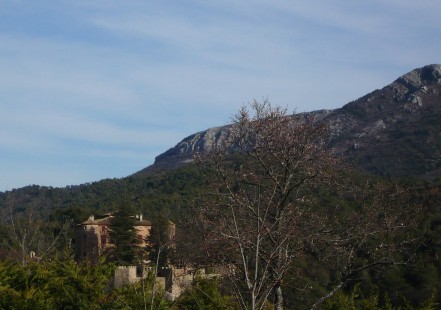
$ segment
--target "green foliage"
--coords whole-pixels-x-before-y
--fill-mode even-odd
[[[438,304],[435,300],[434,294],[418,306],[414,306],[406,301],[404,297],[402,297],[404,302],[402,306],[394,306],[391,302],[389,297],[386,293],[381,296],[376,292],[371,292],[370,294],[366,294],[361,290],[359,285],[356,285],[353,290],[347,293],[343,291],[337,293],[323,305],[321,309],[328,310],[357,310],[361,309],[366,310],[433,310],[438,309]]]
[[[45,221],[45,231],[51,235],[64,222],[78,223],[85,220],[88,215],[103,211],[116,210],[122,200],[126,199],[149,219],[154,220],[155,216],[171,219],[179,225],[189,210],[190,203],[204,191],[206,175],[196,167],[190,165],[173,171],[149,175],[110,180],[58,189],[36,186],[32,186],[0,194],[0,209],[13,204],[15,214],[19,214],[28,209],[32,209],[39,213],[39,220]],[[407,184],[416,189],[413,199],[420,201],[424,208],[419,227],[414,236],[421,242],[410,264],[385,271],[374,271],[362,274],[358,280],[363,282],[359,289],[370,299],[368,292],[374,287],[380,292],[386,292],[394,308],[408,309],[409,305],[422,305],[433,296],[433,302],[441,302],[441,178],[430,183],[408,179]],[[0,262],[0,308],[11,309],[48,309],[45,303],[55,301],[44,290],[51,288],[53,292],[66,290],[66,296],[60,297],[59,302],[71,306],[75,301],[67,299],[77,290],[86,289],[75,280],[76,286],[68,285],[60,279],[61,273],[47,272],[56,266],[47,261],[40,267],[35,264],[25,267],[5,262]],[[301,281],[285,281],[283,285],[287,294],[286,301],[289,308],[302,309],[329,290],[332,280],[328,269],[312,257],[302,257],[295,263],[297,267],[288,272],[296,272],[302,276]],[[99,297],[100,307],[110,309],[128,309],[129,301],[133,292],[142,292],[137,286],[130,289],[109,293],[103,288],[104,293]],[[320,192],[323,206],[344,206],[339,197]],[[6,235],[6,227],[0,226],[0,256],[5,257],[9,245]],[[74,279],[75,272],[69,266],[70,274],[65,279]],[[60,285],[49,285],[51,275]],[[65,245],[73,235],[72,230],[67,234]],[[359,174],[360,181],[371,177]],[[82,279],[86,275],[77,272],[77,278]],[[198,247],[191,244],[191,249],[194,253]],[[89,299],[85,297],[81,302],[86,304]],[[68,257],[68,249],[63,257]],[[379,296],[381,303],[384,296]]]
[[[0,193],[0,210],[13,205],[15,213],[23,212],[28,209],[37,210],[44,218],[56,220],[61,218],[72,219],[77,223],[81,222],[91,214],[113,211],[118,209],[122,201],[128,201],[140,212],[148,218],[160,214],[169,219],[176,222],[182,214],[186,212],[187,207],[196,195],[204,190],[204,172],[193,165],[189,165],[170,171],[160,172],[144,175],[136,175],[120,179],[107,179],[96,182],[62,188],[56,188],[34,185],[12,190],[4,193]]]
[[[359,290],[354,290],[348,294],[342,292],[338,292],[333,298],[327,301],[323,308],[323,309],[328,310],[355,310],[359,309],[372,310],[380,309],[385,310],[393,310],[393,308],[388,301],[382,308],[379,304],[379,299],[378,294],[373,294],[367,297],[359,293]]]
[[[310,306],[321,297],[326,295],[329,289],[328,284],[332,283],[330,279],[331,275],[327,266],[313,257],[304,255],[306,256],[298,257],[293,263],[293,267],[288,272],[285,281],[283,282],[283,286],[285,294],[285,303],[289,310],[291,308],[302,310],[303,309],[310,309]]]
[[[102,262],[93,266],[87,263],[77,265],[72,259],[40,263],[36,263],[24,266],[11,262],[0,261],[0,309],[15,309],[19,310],[34,309],[144,309],[145,306],[150,309],[152,286],[154,279],[152,275],[141,282],[118,289],[111,289],[111,283],[114,272],[114,265]],[[154,309],[161,309],[165,310],[169,308],[169,304],[164,298],[164,291],[160,288],[155,290]]]
[[[113,273],[113,269],[112,265],[99,264],[94,266],[87,264],[77,264],[70,259],[69,260],[40,263],[36,263],[25,266],[21,266],[15,263],[9,262],[0,262],[0,309],[101,309],[102,304],[106,302],[106,293]]]
[[[110,306],[109,309],[152,309],[165,310],[169,309],[170,305],[165,298],[165,292],[160,288],[155,288],[154,296],[152,296],[154,278],[152,272],[148,277],[135,284],[128,285],[122,288],[117,289],[110,293],[108,297]],[[153,305],[151,304],[153,299]]]
[[[110,259],[120,265],[129,265],[134,264],[138,261],[139,255],[139,249],[138,245],[140,241],[137,238],[137,232],[135,227],[136,223],[136,219],[134,216],[134,208],[127,202],[122,204],[119,209],[110,220],[109,232],[110,242],[114,245],[110,250]]]
[[[52,280],[47,282],[45,287],[51,299],[51,303],[62,309],[72,309],[76,308],[85,309],[100,308],[95,304],[104,298],[105,290],[109,284],[109,280],[113,274],[113,267],[100,264],[93,266],[86,264],[79,265],[71,260],[62,262],[58,261],[54,262],[48,275]]]
[[[220,290],[220,281],[216,278],[204,279],[206,278],[196,278],[191,287],[182,294],[174,305],[173,309],[198,310],[208,310],[215,309],[220,310],[235,309],[239,309],[239,305],[235,301],[233,297],[223,295]]]

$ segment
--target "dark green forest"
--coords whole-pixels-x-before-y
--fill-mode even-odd
[[[48,283],[61,277],[65,282],[70,277],[78,277],[76,287],[62,287],[67,290],[78,290],[75,294],[88,292],[85,282],[101,283],[101,288],[92,290],[96,296],[84,296],[84,300],[74,300],[85,305],[104,299],[110,303],[115,294],[125,294],[121,292],[108,293],[101,279],[108,279],[110,267],[105,268],[77,265],[72,262],[74,238],[73,229],[75,224],[85,220],[91,214],[97,214],[117,210],[123,200],[129,198],[136,211],[144,213],[145,218],[153,219],[161,217],[174,221],[181,230],[189,229],[194,201],[206,191],[207,172],[197,165],[188,165],[173,171],[167,171],[146,176],[107,180],[89,184],[64,188],[54,188],[31,186],[1,194],[2,223],[0,228],[2,268],[0,283],[0,288],[4,293],[1,301],[3,309],[13,304],[16,309],[25,309],[35,304],[37,299],[46,300],[45,294],[52,294],[56,283]],[[411,199],[422,208],[415,215],[418,225],[414,233],[415,247],[407,264],[369,270],[360,274],[357,281],[353,281],[321,307],[332,309],[345,309],[351,305],[357,308],[364,303],[376,304],[370,308],[392,309],[393,307],[416,308],[426,305],[435,305],[441,302],[441,180],[427,181],[408,178],[399,182],[411,192]],[[326,293],[332,280],[332,269],[310,255],[297,259],[295,266],[290,272],[295,273],[295,280],[301,274],[303,283],[290,283],[289,279],[284,283],[287,307],[307,308],[320,296]],[[30,233],[38,237],[35,241],[30,240],[26,252],[32,250],[41,255],[44,251],[43,263],[30,262],[21,265],[20,246],[12,234],[10,218],[14,218],[15,225],[30,225]],[[328,191],[320,195],[324,206],[338,203],[338,196]],[[213,293],[226,303],[231,302],[232,294],[223,288],[216,287]],[[61,303],[72,301],[57,301],[55,296],[49,309],[69,309]],[[379,180],[379,177],[360,173],[356,177],[360,180]],[[71,274],[54,276],[50,273],[59,273],[61,269]],[[187,304],[192,297],[190,293],[182,296]],[[181,309],[193,309],[187,305]],[[70,308],[85,308],[77,305]],[[120,305],[108,309],[119,309]]]

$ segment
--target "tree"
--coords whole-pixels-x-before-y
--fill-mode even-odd
[[[0,309],[7,309],[118,309],[112,306],[111,293],[108,289],[109,283],[113,275],[113,265],[105,264],[98,264],[92,265],[88,263],[84,263],[78,264],[71,259],[61,260],[56,259],[52,261],[45,261],[37,263],[30,263],[25,266],[12,262],[8,262],[0,261]]]
[[[326,210],[327,214],[326,233],[311,248],[309,253],[313,255],[329,269],[333,279],[329,292],[317,300],[312,306],[313,310],[332,296],[341,288],[350,283],[368,281],[370,276],[365,273],[380,274],[387,267],[410,266],[415,258],[415,252],[418,246],[418,237],[415,233],[418,224],[420,211],[419,203],[414,201],[413,193],[396,182],[389,180],[358,179],[345,174],[346,180],[336,194],[339,199],[332,204],[328,204]]]
[[[171,258],[173,250],[173,241],[175,228],[173,223],[161,216],[157,216],[155,219],[155,225],[153,226],[147,239],[147,243],[146,250],[148,254],[150,263],[153,268],[153,276],[155,277],[159,275],[160,268],[164,267],[168,267],[170,258]],[[153,281],[152,286],[151,299],[150,304],[152,310],[155,303],[155,296],[157,293],[156,281]]]
[[[154,263],[156,269],[164,267],[168,267],[170,260],[173,256],[174,228],[174,224],[162,216],[156,216],[153,220],[154,226],[151,227],[150,233],[146,240],[147,245],[146,248],[150,262]]]
[[[136,263],[140,255],[140,250],[138,246],[140,242],[137,237],[137,232],[135,226],[137,221],[134,215],[134,212],[129,203],[125,203],[120,206],[118,211],[114,214],[110,221],[109,230],[109,238],[113,246],[110,250],[110,256],[112,260],[121,265],[130,265]]]
[[[70,224],[68,221],[64,222],[51,222],[30,208],[21,213],[14,213],[12,207],[0,210],[0,227],[2,231],[0,234],[0,239],[4,235],[0,244],[0,249],[3,248],[8,252],[10,258],[21,261],[23,266],[27,264],[33,257],[41,259],[45,259],[49,255],[54,253],[61,246],[63,242],[62,238],[65,234]]]
[[[275,309],[283,309],[283,289],[288,271],[292,277],[295,263],[305,259],[313,259],[325,264],[330,274],[330,282],[326,284],[326,292],[311,302],[311,306],[317,307],[350,282],[362,276],[365,271],[406,262],[407,258],[399,255],[414,241],[410,231],[416,226],[412,202],[398,186],[390,186],[380,182],[356,182],[355,178],[341,171],[342,165],[327,144],[328,132],[326,124],[307,114],[300,115],[288,114],[286,109],[271,105],[267,100],[262,103],[255,101],[251,104],[252,112],[245,106],[234,116],[230,134],[223,145],[215,147],[210,153],[197,155],[198,160],[208,168],[212,179],[207,186],[207,194],[198,201],[199,208],[197,214],[204,250],[209,263],[224,265],[242,309],[263,309],[271,297]],[[300,276],[293,280],[300,287]]]
[[[223,295],[220,289],[220,278],[195,278],[191,286],[186,288],[182,295],[177,300],[175,305],[176,309],[196,310],[203,309],[215,309],[220,310],[235,309],[239,309],[233,299],[228,296]]]
[[[201,202],[200,216],[205,225],[208,244],[206,248],[214,262],[229,266],[228,275],[231,279],[242,308],[263,309],[270,295],[274,294],[274,304],[276,309],[283,309],[282,283],[293,259],[302,253],[307,243],[312,243],[322,229],[321,220],[311,211],[317,198],[314,194],[318,189],[331,181],[332,172],[336,162],[332,152],[325,147],[327,126],[308,117],[300,118],[293,114],[288,114],[286,109],[271,105],[267,100],[262,103],[255,101],[250,105],[255,115],[251,115],[247,107],[243,107],[234,118],[230,137],[223,146],[199,158],[214,172],[214,178],[209,187],[212,191],[207,200]],[[232,149],[238,155],[232,160],[230,156]]]

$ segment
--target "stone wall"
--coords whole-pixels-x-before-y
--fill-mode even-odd
[[[137,277],[136,270],[136,266],[118,266],[115,270],[113,285],[116,288],[120,288],[126,285],[132,284],[138,282],[141,278],[142,277]]]

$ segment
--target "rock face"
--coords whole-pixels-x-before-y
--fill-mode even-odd
[[[363,169],[377,174],[393,176],[403,176],[410,175],[429,178],[441,176],[441,65],[428,65],[405,74],[386,87],[372,92],[338,109],[332,110],[323,110],[305,113],[314,116],[316,120],[326,121],[331,129],[331,138],[328,147],[333,147],[337,152]],[[160,169],[175,168],[192,161],[195,152],[207,152],[215,145],[219,145],[229,134],[230,126],[223,126],[209,129],[195,134],[184,139],[174,147],[157,157],[154,164],[137,173],[141,174]]]
[[[219,127],[214,127],[204,131],[196,133],[184,139],[174,147],[161,154],[155,158],[155,163],[152,165],[136,173],[139,174],[149,173],[153,171],[176,168],[193,161],[193,158],[196,152],[205,153],[210,151],[214,146],[219,145],[230,135],[230,126],[226,125]]]
[[[414,176],[430,178],[441,176],[441,65],[430,65],[412,71],[402,76],[389,85],[373,92],[334,111],[326,120],[332,128],[334,137],[330,145],[335,148],[363,169],[380,175],[397,176]]]

